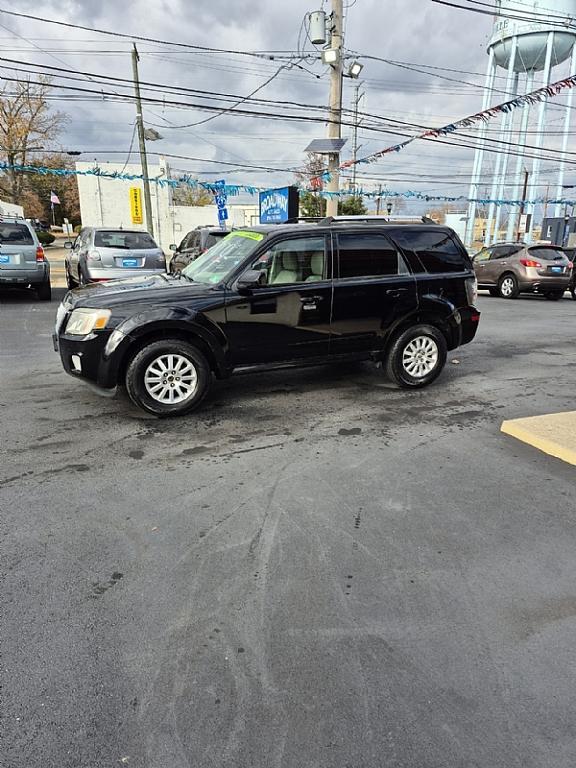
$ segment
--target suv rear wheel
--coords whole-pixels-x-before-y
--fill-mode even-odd
[[[554,291],[549,291],[544,293],[545,298],[548,300],[553,301],[557,301],[563,298],[564,292],[563,290],[558,290]]]
[[[149,412],[161,416],[181,415],[197,408],[207,394],[211,379],[210,367],[205,357],[193,344],[177,339],[167,339],[150,343],[136,354],[129,364],[126,375],[126,385],[129,396],[136,405]]]
[[[502,276],[499,281],[498,287],[500,298],[513,299],[517,298],[519,291],[518,283],[515,276],[509,273]]]
[[[447,354],[446,338],[435,326],[420,324],[406,330],[397,337],[389,350],[386,362],[386,372],[388,377],[404,388],[421,388],[431,383],[438,377],[445,365]]]

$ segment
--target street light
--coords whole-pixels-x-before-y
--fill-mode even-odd
[[[355,60],[350,66],[348,70],[348,75],[350,78],[357,79],[364,67],[360,62]]]
[[[339,54],[338,49],[334,49],[330,48],[331,49],[326,49],[322,51],[322,60],[324,64],[327,64],[332,66],[338,62]]]
[[[155,141],[163,139],[163,136],[160,135],[159,132],[152,128],[144,128],[144,138],[148,141]]]

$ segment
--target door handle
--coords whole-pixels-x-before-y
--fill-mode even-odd
[[[393,297],[398,297],[402,293],[407,292],[408,289],[404,288],[397,288],[395,289],[389,289],[385,291],[386,295],[389,295]]]
[[[309,304],[324,300],[324,296],[313,295],[315,296],[301,296],[300,299],[301,303],[305,304]]]

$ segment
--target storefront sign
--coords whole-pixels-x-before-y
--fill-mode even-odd
[[[260,193],[259,197],[260,209],[260,223],[281,223],[298,216],[299,196],[297,188],[293,187],[282,188],[269,190]]]
[[[131,220],[133,224],[143,224],[142,194],[140,187],[131,187],[129,190],[129,194],[131,214]]]

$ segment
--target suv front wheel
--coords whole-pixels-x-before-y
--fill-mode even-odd
[[[126,386],[129,396],[136,405],[149,412],[161,416],[181,415],[197,408],[207,394],[211,379],[210,367],[204,355],[191,343],[178,339],[167,339],[150,343],[138,352],[131,361],[126,372]]]
[[[386,364],[386,372],[388,377],[404,388],[421,388],[431,383],[438,377],[445,365],[447,354],[446,340],[442,332],[433,326],[422,324],[408,329],[399,335],[394,341],[388,353]]]
[[[516,278],[512,273],[507,273],[500,278],[498,288],[500,297],[506,299],[514,299],[518,297],[519,293],[519,286]]]

